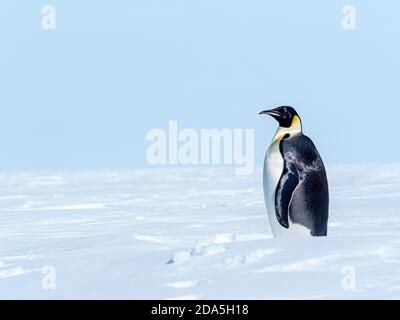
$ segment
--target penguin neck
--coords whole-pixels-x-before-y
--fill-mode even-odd
[[[289,128],[279,126],[273,139],[273,143],[277,141],[281,141],[286,135],[294,136],[300,134],[302,134],[302,124],[300,118],[297,116],[295,116],[290,127],[287,127]]]

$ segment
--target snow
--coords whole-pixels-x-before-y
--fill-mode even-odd
[[[236,176],[232,168],[152,169],[127,171],[10,173],[0,174],[0,298],[53,299],[83,299],[87,298],[134,299],[300,299],[400,298],[400,165],[378,165],[350,166],[328,166],[331,197],[329,236],[325,238],[272,239],[263,198],[260,168],[252,176]],[[55,287],[45,285],[49,271],[54,270]]]

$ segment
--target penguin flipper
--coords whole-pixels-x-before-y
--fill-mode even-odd
[[[276,189],[275,200],[275,208],[277,219],[282,226],[287,229],[289,228],[289,207],[292,197],[294,191],[299,183],[299,175],[297,170],[293,164],[289,163],[285,163],[285,166],[280,179],[278,185]]]

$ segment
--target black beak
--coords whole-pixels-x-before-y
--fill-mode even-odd
[[[273,117],[277,120],[281,119],[282,117],[282,115],[278,112],[275,110],[265,110],[267,111],[263,111],[259,113],[259,115],[266,114],[267,114]]]

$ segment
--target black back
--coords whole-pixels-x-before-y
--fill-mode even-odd
[[[288,228],[288,218],[295,223],[300,224],[310,229],[312,236],[327,236],[327,225],[329,213],[329,192],[326,171],[322,160],[313,142],[306,136],[301,133],[292,137],[285,137],[280,144],[280,151],[284,160],[284,169],[276,191],[276,197],[275,202],[277,217],[282,226]]]

